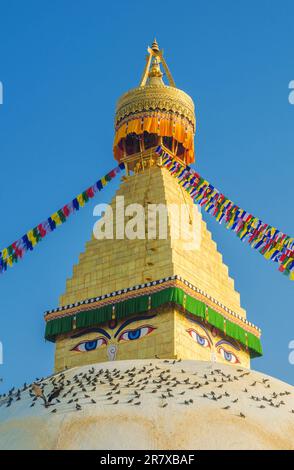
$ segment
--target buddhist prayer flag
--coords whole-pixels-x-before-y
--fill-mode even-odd
[[[55,230],[57,226],[62,225],[72,213],[76,212],[88,202],[94,196],[97,191],[101,191],[105,185],[113,179],[120,171],[124,169],[124,163],[120,163],[117,167],[110,171],[107,175],[95,182],[96,183],[78,195],[70,202],[54,213],[44,221],[29,231],[18,240],[0,251],[0,274],[6,271],[8,266],[12,267],[19,259],[23,257],[24,253],[32,249],[49,233]]]
[[[177,161],[160,147],[158,147],[155,152],[162,157],[162,162],[172,175],[177,178],[179,183],[190,195],[195,203],[203,207],[205,211],[214,216],[219,223],[225,222],[226,228],[236,233],[239,239],[245,243],[246,239],[250,246],[261,253],[265,258],[279,264],[279,272],[283,272],[289,279],[294,280],[294,240],[276,228],[264,223],[258,218],[247,212],[235,204],[221,193],[212,185],[189,167],[182,164]]]
[[[237,237],[243,242],[247,241],[250,246],[261,253],[265,258],[278,264],[280,271],[294,281],[294,238],[263,222],[258,218],[236,205],[216,188],[190,167],[185,165],[174,159],[159,146],[155,152],[162,157],[162,163],[174,177],[178,179],[179,184],[189,193],[194,202],[200,205],[220,223],[225,223],[226,228],[236,233]],[[124,163],[120,163],[117,167],[112,170],[49,217],[12,244],[0,251],[0,273],[5,272],[8,266],[13,266],[27,251],[31,250],[48,234],[64,223],[71,214],[77,211],[82,207],[99,192],[124,168]]]

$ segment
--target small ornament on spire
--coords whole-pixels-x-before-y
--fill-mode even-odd
[[[155,37],[151,47],[154,52],[159,52],[159,47],[156,39]]]

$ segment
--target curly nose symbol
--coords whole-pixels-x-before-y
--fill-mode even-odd
[[[116,345],[113,345],[113,344],[109,346],[107,350],[108,359],[111,361],[114,361],[116,358],[117,349]]]

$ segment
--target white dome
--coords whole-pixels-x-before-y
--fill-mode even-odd
[[[13,391],[12,400],[0,398],[0,449],[7,449],[207,449],[294,449],[294,388],[276,379],[254,371],[213,363],[190,361],[157,360],[151,359],[101,363],[72,369],[44,379],[44,395],[48,398],[52,392],[54,381],[57,388],[62,388],[57,398],[53,398],[49,407],[45,408],[43,399],[30,396],[30,388],[17,394]]]

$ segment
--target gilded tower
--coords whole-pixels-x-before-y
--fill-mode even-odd
[[[126,359],[163,358],[206,360],[250,367],[250,358],[261,354],[260,330],[246,319],[246,313],[240,304],[240,297],[201,215],[191,198],[163,166],[157,151],[158,146],[182,164],[194,163],[194,139],[196,124],[193,99],[184,92],[177,88],[158,44],[155,40],[148,52],[144,72],[139,86],[127,92],[118,100],[115,117],[114,158],[125,164],[126,174],[110,206],[110,212],[101,219],[98,225],[98,231],[108,223],[112,223],[112,236],[102,238],[94,233],[73,269],[73,276],[68,280],[58,308],[46,312],[46,338],[56,343],[55,362],[56,371],[84,364]],[[163,234],[159,229],[162,216],[165,218]],[[132,237],[126,236],[127,226],[132,229]],[[164,70],[168,84],[163,81]]]

